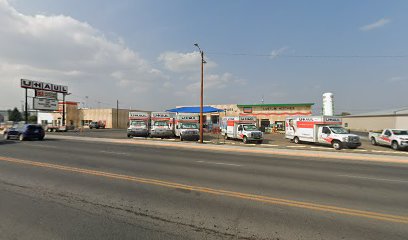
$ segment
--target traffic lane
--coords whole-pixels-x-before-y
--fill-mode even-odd
[[[125,217],[123,213],[113,213],[109,208],[101,209],[90,204],[86,206],[78,201],[65,201],[68,199],[61,199],[62,193],[55,193],[43,192],[33,193],[24,189],[27,186],[16,186],[12,187],[0,181],[0,234],[2,239],[195,239],[201,237],[207,237],[206,234],[198,234],[189,228],[170,223],[149,221],[141,217],[133,216],[133,218]],[[221,239],[223,238],[215,236],[213,239]]]
[[[370,210],[379,210],[397,213],[406,212],[407,206],[407,191],[408,179],[406,166],[395,166],[379,165],[332,162],[296,160],[289,158],[277,158],[251,157],[229,154],[202,153],[164,149],[153,149],[115,145],[87,143],[81,144],[69,141],[63,142],[56,141],[55,143],[63,144],[67,152],[61,152],[56,148],[52,148],[48,151],[30,151],[30,159],[81,167],[130,175],[165,180],[194,185],[201,185],[236,191],[259,194],[320,203],[330,203],[341,206],[347,206]],[[8,155],[25,159],[24,152],[15,152],[11,150]],[[98,151],[107,147],[109,151]],[[210,163],[225,163],[220,165]]]
[[[134,216],[141,216],[154,224],[164,222],[177,224],[176,231],[179,226],[192,228],[190,230],[226,236],[235,235],[246,237],[262,238],[301,239],[403,239],[407,234],[406,224],[401,224],[364,218],[360,217],[306,210],[302,208],[289,208],[284,206],[265,204],[238,198],[230,198],[181,189],[161,187],[81,174],[68,173],[40,168],[24,167],[9,164],[1,166],[1,179],[23,187],[21,191],[29,195],[34,194],[46,197],[57,203],[89,209],[95,208],[109,215],[122,216],[128,221],[134,221]]]

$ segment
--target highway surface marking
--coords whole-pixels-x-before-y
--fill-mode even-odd
[[[130,155],[127,153],[120,152],[106,151],[98,151],[101,153],[115,154],[120,155]]]
[[[266,144],[261,145],[264,146],[273,147],[277,147],[280,145]]]
[[[306,148],[306,146],[298,145],[294,145],[296,146],[285,146],[288,148]]]
[[[408,183],[408,180],[391,179],[386,179],[371,177],[361,176],[345,175],[339,175],[337,176],[346,177],[353,178],[364,179],[371,180],[382,181],[397,182]]]
[[[197,161],[195,162],[202,163],[213,164],[218,165],[222,165],[233,166],[240,167],[243,165],[235,164],[227,163],[215,162],[201,161]]]
[[[340,214],[384,221],[397,223],[408,224],[408,216],[401,216],[367,211],[333,206],[285,199],[271,197],[260,195],[229,191],[228,190],[216,189],[198,186],[188,185],[165,181],[154,179],[144,178],[94,170],[67,166],[19,159],[0,156],[0,161],[12,163],[46,168],[60,170],[68,172],[104,177],[113,179],[117,179],[146,184],[160,186],[170,188],[188,190],[216,195],[261,202],[273,205],[278,205],[299,208],[320,211]]]
[[[26,145],[32,147],[48,148],[56,149],[61,147],[56,146],[48,145],[35,144],[27,143],[23,143],[23,145]]]

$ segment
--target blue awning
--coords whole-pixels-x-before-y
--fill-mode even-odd
[[[181,108],[177,108],[166,110],[167,112],[184,113],[200,113],[200,107],[179,107]],[[215,108],[210,106],[204,106],[203,109],[203,113],[223,112],[224,112],[224,110]]]

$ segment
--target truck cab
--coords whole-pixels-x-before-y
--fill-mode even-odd
[[[150,118],[149,113],[145,112],[129,112],[129,126],[127,130],[127,137],[147,137],[149,134],[149,120]]]
[[[329,144],[333,146],[333,148],[337,149],[337,150],[342,148],[345,147],[352,149],[354,149],[360,146],[361,146],[360,138],[356,135],[352,134],[350,134],[348,130],[339,125],[316,125],[317,129],[318,127],[317,134],[317,141],[321,144]]]
[[[167,138],[175,136],[173,130],[174,126],[174,118],[173,114],[166,112],[152,112],[151,117],[151,122],[150,137],[154,137]]]
[[[176,116],[175,129],[174,131],[177,138],[178,136],[182,142],[184,140],[189,140],[198,141],[199,139],[199,117],[200,116],[196,115],[179,114]]]

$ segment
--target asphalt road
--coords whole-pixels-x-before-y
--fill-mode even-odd
[[[22,142],[12,141],[0,142],[0,239],[382,239],[408,239],[408,165],[294,157],[251,155],[153,147],[144,146],[59,140],[47,140],[42,142],[32,141]]]

